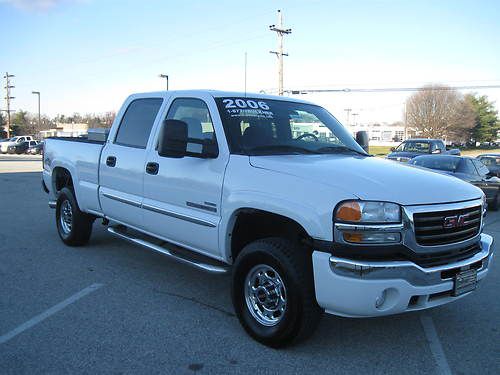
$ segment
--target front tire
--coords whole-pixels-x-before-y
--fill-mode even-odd
[[[79,210],[73,191],[66,187],[62,189],[59,193],[56,206],[56,222],[58,233],[61,239],[66,245],[73,246],[81,246],[87,243],[91,234],[94,217]]]
[[[234,308],[240,322],[249,335],[265,345],[276,348],[305,339],[314,332],[321,316],[322,312],[315,299],[311,254],[307,250],[283,238],[269,238],[255,241],[245,246],[237,258],[233,268],[232,297]]]

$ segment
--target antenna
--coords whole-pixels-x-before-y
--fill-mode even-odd
[[[244,62],[244,86],[245,98],[247,95],[247,61],[247,52],[245,52],[244,57],[245,55]]]

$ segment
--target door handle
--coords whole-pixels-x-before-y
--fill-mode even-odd
[[[157,175],[159,170],[159,164],[155,162],[148,162],[146,166],[146,173],[153,175]]]
[[[114,156],[108,156],[106,160],[106,165],[110,167],[115,167],[116,165],[116,157]]]

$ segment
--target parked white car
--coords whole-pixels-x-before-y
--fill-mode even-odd
[[[486,206],[484,193],[475,186],[451,177],[370,156],[329,112],[319,106],[296,99],[255,94],[211,91],[170,91],[131,95],[118,113],[106,141],[100,142],[80,138],[46,139],[42,182],[49,195],[49,206],[56,208],[55,220],[60,239],[69,246],[85,245],[89,240],[94,219],[101,218],[111,234],[208,272],[221,273],[232,271],[232,298],[235,311],[242,325],[251,336],[266,345],[277,347],[305,337],[313,332],[323,312],[348,317],[362,318],[421,310],[451,302],[470,294],[487,274],[493,254],[492,237],[482,233]],[[317,134],[304,132],[301,124],[313,122],[323,130]]]
[[[23,142],[27,141],[31,141],[34,139],[30,136],[16,136],[7,140],[0,142],[0,152],[4,154],[7,153],[9,145],[10,146],[14,146]]]

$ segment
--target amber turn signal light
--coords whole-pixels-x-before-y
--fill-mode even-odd
[[[359,222],[361,219],[361,208],[358,202],[352,201],[348,201],[350,202],[345,202],[340,205],[337,210],[336,216],[336,220],[350,222]]]

